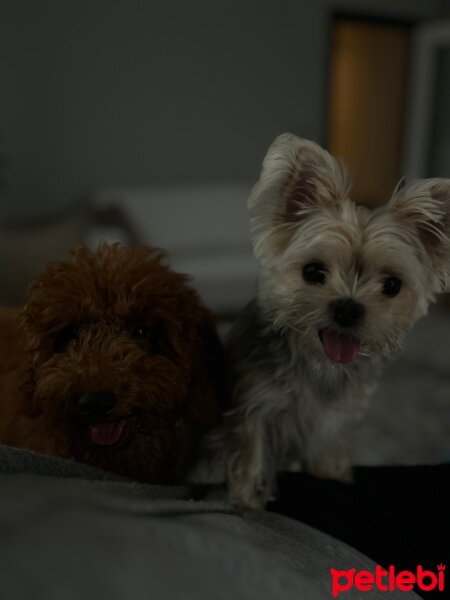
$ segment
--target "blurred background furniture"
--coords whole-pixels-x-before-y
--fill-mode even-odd
[[[192,282],[210,308],[220,316],[232,315],[249,301],[253,294],[257,269],[251,248],[249,222],[246,205],[249,188],[243,185],[228,184],[191,184],[142,188],[114,188],[101,191],[93,199],[94,214],[101,216],[112,212],[122,215],[122,236],[127,235],[133,242],[161,247],[169,252],[171,265],[177,270],[192,276]],[[102,239],[114,240],[121,239],[116,226],[94,224],[87,232],[87,243],[94,249]]]

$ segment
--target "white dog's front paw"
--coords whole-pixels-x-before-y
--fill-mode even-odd
[[[268,486],[261,484],[259,479],[250,476],[249,472],[240,471],[232,474],[228,481],[228,485],[229,501],[238,508],[263,509],[269,498]]]
[[[353,482],[353,470],[349,459],[347,455],[342,453],[324,453],[312,460],[308,468],[308,472],[313,475],[320,478],[331,479],[337,480],[345,483],[349,483]]]

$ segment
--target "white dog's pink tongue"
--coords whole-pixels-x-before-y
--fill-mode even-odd
[[[93,443],[99,446],[110,446],[118,442],[122,438],[126,423],[125,419],[121,421],[112,423],[100,423],[89,427],[89,437]]]
[[[323,330],[321,335],[322,343],[325,353],[331,361],[343,364],[348,364],[354,361],[358,357],[360,348],[360,341],[350,336],[339,334],[328,328]]]

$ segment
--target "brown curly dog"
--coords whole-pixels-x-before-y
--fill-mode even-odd
[[[187,277],[172,271],[165,265],[165,254],[160,250],[141,247],[100,246],[96,256],[82,245],[73,252],[73,261],[49,265],[31,287],[28,300],[21,310],[0,309],[0,443],[33,450],[94,465],[126,476],[153,483],[169,483],[180,479],[202,433],[217,419],[219,400],[223,395],[222,352],[212,317],[200,302],[196,293],[186,285]]]

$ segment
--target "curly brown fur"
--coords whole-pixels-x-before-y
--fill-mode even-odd
[[[201,433],[215,422],[223,387],[221,348],[211,315],[201,304],[195,292],[186,285],[187,277],[173,272],[165,265],[165,254],[160,250],[142,247],[128,247],[100,245],[96,256],[81,245],[74,251],[73,261],[49,265],[31,287],[28,300],[22,310],[4,309],[0,310],[0,442],[61,457],[74,459],[148,482],[168,483],[180,476]],[[110,412],[86,415],[80,408],[82,397],[96,398],[105,392],[117,402]]]

